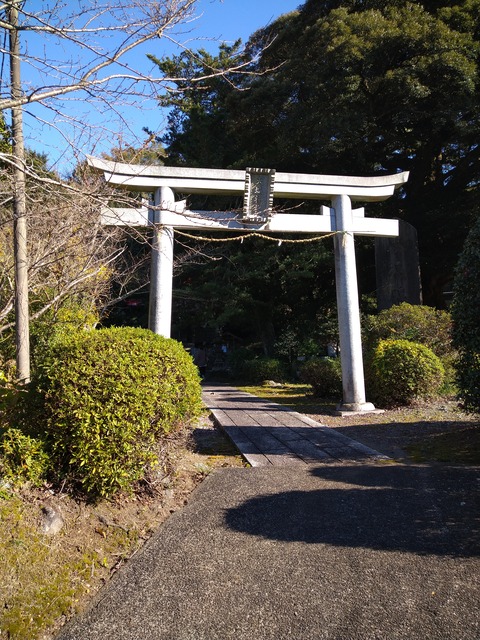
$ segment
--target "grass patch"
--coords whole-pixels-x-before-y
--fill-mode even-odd
[[[310,385],[293,383],[286,383],[279,386],[258,385],[240,386],[238,388],[246,392],[262,397],[269,398],[269,399],[277,397],[287,399],[292,399],[304,397],[312,392],[312,389]]]
[[[84,551],[72,555],[70,547],[63,552],[57,541],[40,533],[36,525],[36,509],[16,495],[4,496],[0,500],[0,547],[2,586],[0,597],[0,605],[2,612],[0,619],[0,629],[9,638],[20,640],[30,640],[49,627],[58,619],[74,611],[76,602],[89,588],[88,581],[92,572],[102,559],[96,551]]]
[[[312,395],[312,387],[308,384],[301,384],[287,383],[279,387],[271,387],[264,385],[242,387],[238,387],[240,390],[265,399],[292,407],[299,405],[306,406],[318,406],[320,401]]]
[[[480,465],[480,427],[477,425],[454,432],[433,435],[424,440],[416,442],[406,448],[413,461],[418,462],[435,461],[454,464]]]
[[[312,409],[316,410],[323,409],[327,411],[334,410],[337,403],[328,399],[320,399],[312,395],[312,385],[289,383],[285,383],[281,387],[257,386],[246,386],[238,387],[243,391],[248,392],[261,398],[287,406],[301,413],[310,413]]]

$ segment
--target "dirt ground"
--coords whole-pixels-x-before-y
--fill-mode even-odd
[[[480,416],[463,412],[456,401],[446,400],[388,410],[383,413],[376,413],[346,417],[333,416],[330,410],[321,407],[305,407],[305,413],[319,422],[341,432],[345,435],[385,454],[401,462],[454,462],[472,464],[480,464]]]

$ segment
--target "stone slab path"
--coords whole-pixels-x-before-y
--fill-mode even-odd
[[[203,389],[203,400],[216,422],[227,434],[252,467],[275,466],[292,466],[300,468],[310,464],[316,463],[388,460],[388,457],[325,426],[304,415],[291,410],[286,407],[257,397],[233,387],[218,385],[205,385]]]

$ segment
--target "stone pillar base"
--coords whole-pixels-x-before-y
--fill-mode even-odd
[[[349,416],[359,414],[371,413],[375,413],[379,414],[384,413],[384,409],[376,409],[374,405],[368,402],[362,403],[342,403],[337,406],[334,414],[338,416]]]

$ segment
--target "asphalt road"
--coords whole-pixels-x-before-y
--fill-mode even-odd
[[[341,464],[314,464],[303,469],[281,468],[225,469],[210,475],[193,494],[188,505],[165,522],[148,544],[119,572],[97,598],[89,610],[72,621],[59,635],[57,640],[284,640],[361,640],[369,639],[478,640],[480,636],[479,596],[480,592],[480,468],[409,466],[378,462]]]

